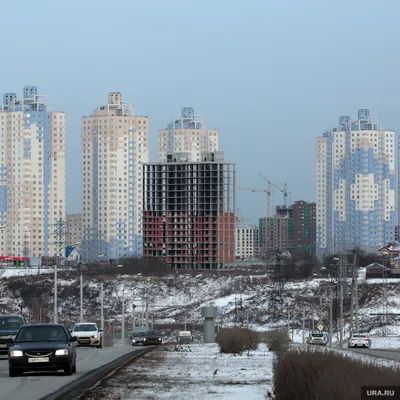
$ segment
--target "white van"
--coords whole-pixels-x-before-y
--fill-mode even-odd
[[[193,337],[191,333],[191,331],[180,331],[178,335],[177,340],[180,343],[189,343],[193,342]]]

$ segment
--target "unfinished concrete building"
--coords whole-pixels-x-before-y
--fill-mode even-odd
[[[148,163],[144,165],[143,175],[144,179],[143,230],[143,256],[147,258],[163,259],[171,269],[220,269],[235,261],[235,164],[224,161],[223,152],[201,152],[201,161],[190,162],[189,153],[168,153],[166,162]]]

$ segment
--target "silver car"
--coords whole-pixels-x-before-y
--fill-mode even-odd
[[[363,334],[355,333],[353,333],[350,338],[348,344],[348,348],[363,347],[369,348],[371,344],[371,340],[369,339],[367,335]]]

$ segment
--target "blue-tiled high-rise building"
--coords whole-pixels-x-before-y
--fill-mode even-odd
[[[361,248],[368,252],[376,252],[379,247],[394,239],[398,216],[398,136],[394,131],[383,130],[377,118],[371,117],[368,109],[360,109],[358,113],[358,120],[353,120],[347,116],[340,117],[338,126],[324,133],[322,137],[317,137],[316,162],[317,218],[317,255],[321,257],[357,247]]]

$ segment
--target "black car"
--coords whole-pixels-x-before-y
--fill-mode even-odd
[[[160,332],[154,331],[148,331],[146,332],[145,332],[143,340],[143,345],[157,345],[162,344],[162,336]]]
[[[0,315],[0,353],[7,353],[11,343],[9,343],[8,339],[14,339],[17,333],[21,326],[25,324],[24,318],[20,315]]]
[[[24,372],[41,371],[54,371],[63,370],[66,375],[70,375],[76,372],[76,348],[75,343],[77,339],[72,337],[64,325],[58,324],[34,324],[22,326],[18,332],[14,340],[8,339],[12,345],[8,351],[9,373],[10,378],[23,374]]]

